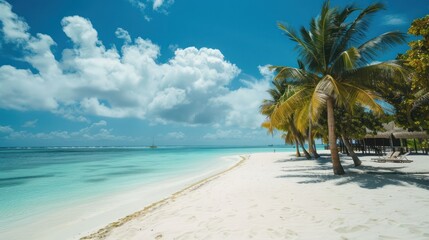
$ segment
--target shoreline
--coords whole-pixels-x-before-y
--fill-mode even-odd
[[[321,150],[323,157],[317,161],[294,157],[292,153],[255,153],[235,167],[213,177],[184,189],[171,197],[131,215],[125,217],[114,223],[83,239],[246,239],[250,238],[261,239],[334,239],[378,239],[383,238],[424,239],[429,237],[429,221],[425,219],[429,211],[429,174],[412,174],[418,172],[425,172],[429,170],[429,156],[409,155],[414,163],[375,163],[370,160],[371,156],[360,157],[364,166],[355,168],[351,159],[345,156],[340,157],[347,174],[341,177],[333,175],[329,156]]]
[[[209,176],[178,191],[172,194],[168,197],[153,203],[143,208],[143,209],[121,218],[116,221],[111,223],[95,232],[88,235],[80,238],[80,240],[97,239],[101,239],[105,237],[110,232],[114,229],[119,227],[132,220],[138,217],[142,217],[152,211],[165,205],[179,197],[197,189],[229,172],[232,170],[237,168],[243,164],[250,156],[245,157],[240,155],[240,160],[232,166],[220,172],[213,175]]]
[[[28,239],[28,232],[32,232],[32,239],[79,239],[92,233],[119,219],[136,212],[153,203],[169,197],[172,194],[206,178],[210,177],[231,167],[241,160],[240,155],[232,154],[230,155],[222,155],[214,158],[215,162],[205,166],[206,168],[201,171],[188,171],[183,174],[174,175],[167,179],[152,182],[123,190],[114,190],[102,195],[92,196],[83,196],[65,203],[58,205],[58,209],[50,209],[19,221],[12,222],[5,226],[0,232],[0,238],[11,239]],[[21,231],[25,225],[26,231]]]

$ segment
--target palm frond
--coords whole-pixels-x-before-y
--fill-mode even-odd
[[[368,29],[370,17],[374,14],[381,10],[384,10],[385,8],[384,4],[380,3],[373,3],[361,11],[359,14],[349,25],[342,38],[340,45],[342,49],[347,48],[347,43],[353,43],[359,42],[359,40],[365,37]]]
[[[271,134],[272,136],[274,132],[274,128],[271,122],[272,121],[268,119],[262,123],[261,126],[262,127],[267,129],[267,133]]]
[[[427,89],[422,89],[421,91],[417,92],[416,96],[418,97],[416,101],[413,104],[413,108],[412,106],[411,112],[422,106],[427,105],[429,104],[429,93]]]
[[[285,140],[285,143],[290,144],[294,144],[296,138],[291,131],[289,131],[285,132],[284,134],[282,134],[281,138]]]
[[[384,5],[380,3],[373,3],[361,11],[358,15],[352,22],[348,23],[344,22],[357,10],[357,8],[353,8],[348,11],[346,10],[342,10],[341,15],[337,15],[337,25],[339,26],[338,31],[336,34],[337,40],[335,44],[331,53],[331,59],[335,59],[337,55],[344,51],[345,49],[349,48],[349,44],[357,43],[366,36],[366,33],[368,29],[370,17],[377,12],[381,10],[385,9]]]
[[[302,102],[308,100],[310,95],[308,92],[312,90],[307,88],[302,88],[300,89],[296,89],[293,95],[278,104],[274,110],[271,116],[274,125],[276,125],[283,121],[284,121],[285,118],[288,118],[293,115],[296,110],[302,106]]]
[[[332,68],[332,72],[341,72],[341,71],[354,69],[357,65],[357,61],[359,60],[360,56],[358,49],[352,47],[345,51],[340,54],[333,62],[331,68]]]
[[[390,48],[398,44],[402,44],[406,42],[406,34],[402,33],[398,31],[391,31],[393,32],[388,32],[380,35],[367,41],[358,47],[359,52],[362,56],[361,60],[362,64],[367,64],[375,58],[377,54]]]
[[[394,78],[406,80],[410,72],[405,68],[397,61],[387,61],[385,62],[369,65],[348,71],[342,73],[341,78],[349,82],[351,81],[366,87],[368,88],[373,87],[379,87],[379,83],[384,83]]]
[[[343,83],[343,85],[348,93],[348,99],[347,103],[357,103],[359,104],[367,107],[375,113],[375,114],[380,115],[384,113],[384,109],[383,108],[377,101],[381,101],[382,99],[377,93],[373,91],[373,90],[360,88],[355,85],[347,83]],[[349,104],[348,109],[353,108],[354,104]]]
[[[322,7],[321,13],[318,18],[314,24],[316,25],[312,33],[314,36],[314,47],[320,51],[317,55],[318,55],[319,66],[322,72],[327,70],[329,63],[329,59],[332,45],[334,44],[333,39],[333,34],[336,29],[335,22],[336,13],[335,9],[332,9],[328,6],[331,4],[327,0]]]
[[[304,133],[308,127],[309,119],[311,119],[310,116],[311,108],[311,103],[312,102],[308,101],[304,103],[301,108],[297,109],[297,110],[294,116],[295,116],[294,121],[296,127],[299,132]]]
[[[306,75],[305,71],[302,70],[297,68],[281,66],[270,66],[269,68],[270,70],[274,70],[277,73],[275,77],[275,80],[284,80],[289,79],[293,81],[302,81],[306,79]]]
[[[303,40],[299,38],[298,34],[291,28],[286,26],[285,24],[279,23],[278,22],[278,27],[293,41],[297,43],[299,47],[298,49],[301,55],[308,59],[308,58],[317,59],[317,57],[313,51]]]

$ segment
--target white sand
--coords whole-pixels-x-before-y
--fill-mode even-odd
[[[103,230],[101,234],[91,236],[95,238],[105,235],[107,239],[283,239],[429,239],[429,156],[408,156],[415,162],[409,163],[379,163],[371,162],[369,157],[363,157],[363,166],[359,168],[352,167],[352,161],[346,157],[342,157],[343,166],[348,174],[344,176],[334,176],[327,155],[323,156],[324,160],[306,160],[302,158],[291,160],[291,155],[284,153],[263,153],[253,155],[241,165],[207,182],[188,189],[161,203],[120,221]],[[417,172],[426,172],[426,174],[414,174]],[[406,172],[413,172],[413,174],[400,174]]]

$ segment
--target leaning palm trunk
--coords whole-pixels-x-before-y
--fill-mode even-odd
[[[301,157],[300,151],[299,150],[299,144],[297,139],[295,139],[296,154],[296,157]]]
[[[320,158],[320,156],[317,152],[316,145],[314,140],[314,136],[311,140],[312,141],[313,151],[313,155],[316,159]]]
[[[317,153],[314,142],[314,139],[310,136],[308,140],[309,144],[309,151],[314,158],[317,159],[321,156]]]
[[[328,97],[327,100],[327,110],[328,132],[328,136],[331,155],[333,167],[333,171],[335,175],[341,175],[345,174],[344,170],[341,164],[338,152],[337,144],[336,143],[335,128],[334,107],[334,101],[332,97]]]
[[[291,129],[293,133],[296,137],[300,145],[303,150],[304,154],[307,159],[311,159],[311,156],[305,148],[304,146],[303,139],[302,135],[301,134],[297,129],[292,120],[290,118],[290,129]]]
[[[309,120],[309,125],[308,136],[309,150],[312,156],[316,159],[320,157],[315,150],[313,138],[312,131],[312,127],[311,120]]]
[[[343,135],[341,135],[341,137],[349,153],[353,160],[354,164],[356,167],[361,165],[361,161],[358,157],[354,151],[352,146],[351,146],[348,138],[347,138]]]
[[[311,155],[310,154],[306,149],[304,145],[304,141],[301,139],[299,139],[299,141],[300,145],[303,150],[304,154],[307,159],[311,159]]]
[[[320,155],[317,153],[314,140],[314,136],[312,132],[312,124],[310,119],[309,122],[309,129],[308,134],[309,150],[310,152],[313,156],[316,159],[320,158]]]

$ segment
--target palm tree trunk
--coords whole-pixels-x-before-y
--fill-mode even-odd
[[[305,149],[304,142],[302,139],[299,139],[299,141],[300,145],[303,150],[304,154],[307,159],[311,159],[311,156],[309,152]]]
[[[290,123],[290,127],[294,135],[295,135],[298,140],[300,145],[303,150],[304,154],[307,159],[311,159],[311,156],[305,148],[303,142],[302,138],[303,138],[301,134],[296,128],[293,122],[291,120]]]
[[[345,174],[344,170],[341,164],[338,152],[338,150],[336,142],[335,127],[334,108],[334,101],[332,97],[328,97],[327,102],[327,112],[328,132],[328,136],[331,155],[333,167],[333,171],[335,175],[341,175]]]
[[[296,152],[296,156],[298,157],[302,157],[301,156],[299,149],[299,144],[297,139],[295,139]]]
[[[318,159],[320,156],[317,152],[315,147],[314,136],[312,132],[312,124],[310,119],[309,122],[309,129],[308,134],[309,150],[311,154],[312,154],[315,159]]]
[[[320,156],[317,152],[316,145],[314,139],[314,135],[311,140],[312,140],[313,150],[314,157],[317,159],[321,157]]]
[[[361,161],[356,154],[353,149],[349,142],[348,138],[347,138],[343,135],[341,135],[343,141],[349,153],[353,160],[354,164],[356,167],[361,165]]]
[[[309,151],[314,158],[317,159],[317,158],[314,153],[313,143],[312,140],[312,136],[311,131],[312,133],[312,127],[311,120],[309,120],[309,125],[308,132],[307,136],[308,134],[308,140],[307,138],[308,143]]]

